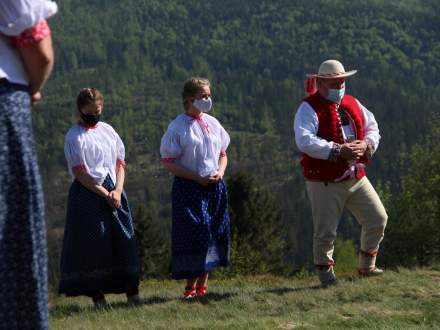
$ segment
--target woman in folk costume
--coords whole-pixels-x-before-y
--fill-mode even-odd
[[[387,221],[386,211],[377,193],[366,176],[365,166],[378,148],[380,136],[378,126],[373,114],[354,97],[345,93],[345,79],[357,72],[354,70],[347,72],[339,61],[327,60],[320,65],[318,74],[310,75],[305,88],[310,94],[301,104],[295,116],[294,128],[296,145],[304,153],[301,163],[306,181],[306,187],[312,210],[314,233],[313,246],[315,263],[322,286],[327,286],[336,283],[336,277],[333,270],[335,263],[333,259],[334,241],[337,235],[337,227],[344,208],[348,209],[355,217],[362,227],[359,258],[359,274],[365,276],[381,275],[383,271],[376,267],[376,258]]]
[[[43,192],[37,159],[37,155],[31,120],[31,109],[33,104],[41,99],[41,91],[51,72],[54,62],[54,55],[52,46],[51,31],[46,20],[57,12],[57,6],[53,1],[39,0],[0,0],[0,194],[0,329],[48,329],[46,228],[44,218]]]
[[[139,270],[136,241],[134,234],[133,219],[123,187],[125,178],[125,150],[124,145],[118,134],[110,125],[99,120],[103,110],[103,96],[96,88],[86,88],[81,90],[77,98],[77,106],[81,120],[71,127],[65,138],[65,154],[70,172],[74,180],[69,191],[63,247],[61,259],[61,279],[58,292],[70,296],[85,295],[91,297],[96,307],[106,306],[105,293],[126,293],[128,302],[136,304],[140,302],[138,294]]]
[[[207,290],[208,272],[217,266],[228,266],[230,251],[230,224],[227,203],[227,191],[223,178],[227,164],[226,150],[230,141],[229,135],[221,125],[217,119],[207,113],[212,107],[210,84],[207,79],[199,78],[192,78],[185,82],[182,93],[184,112],[176,117],[170,124],[162,139],[160,149],[162,162],[165,168],[175,175],[172,191],[172,278],[177,279],[187,279],[184,298],[192,298],[196,296],[204,296]]]

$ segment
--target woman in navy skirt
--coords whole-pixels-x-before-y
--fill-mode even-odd
[[[0,329],[48,329],[46,229],[44,219],[43,195],[31,120],[31,105],[41,99],[40,92],[52,69],[54,61],[50,30],[46,20],[58,11],[55,3],[43,0],[0,0],[0,7],[0,228]]]
[[[183,298],[192,298],[196,296],[205,296],[207,289],[207,284],[209,271],[218,266],[225,266],[229,265],[230,249],[230,224],[227,203],[227,191],[223,178],[227,163],[226,150],[230,141],[229,135],[214,116],[206,114],[212,107],[210,84],[207,79],[199,78],[192,78],[185,82],[182,95],[185,112],[177,116],[170,124],[161,141],[161,157],[162,163],[166,169],[175,175],[172,191],[172,278],[187,280]]]
[[[123,188],[125,176],[125,149],[122,141],[117,133],[110,125],[99,120],[103,107],[103,96],[96,88],[84,88],[80,92],[76,101],[81,120],[69,129],[65,139],[65,154],[70,172],[74,180],[70,188],[69,193],[61,263],[61,279],[58,292],[70,296],[85,295],[91,297],[96,307],[106,306],[105,293],[126,293],[128,302],[136,304],[140,302],[138,294],[139,272],[137,249],[131,212]]]

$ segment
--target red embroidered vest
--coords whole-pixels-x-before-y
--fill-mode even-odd
[[[309,103],[316,113],[319,123],[318,136],[328,141],[332,141],[340,144],[344,143],[341,123],[338,112],[337,104],[329,102],[317,92],[303,100]],[[339,158],[335,161],[324,160],[311,157],[304,153],[300,163],[303,167],[303,173],[305,178],[310,180],[334,182],[336,179],[340,178],[349,167],[347,160]],[[345,111],[348,115],[355,132],[355,139],[360,140],[364,139],[364,117],[358,103],[354,97],[346,94],[343,98],[341,103],[340,108]],[[359,179],[365,176],[365,169],[359,169],[356,174],[356,178]],[[367,158],[364,155],[357,163],[368,163]]]

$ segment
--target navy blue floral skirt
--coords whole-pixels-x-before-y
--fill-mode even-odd
[[[37,163],[36,152],[31,121],[31,111],[30,96],[24,86],[11,84],[4,80],[0,80],[0,328],[17,329],[48,329],[47,284],[47,265],[46,232],[44,220],[44,211],[42,187]]]
[[[227,194],[226,186],[223,180],[217,183],[204,187],[191,180],[175,177],[172,190],[172,279],[188,279],[202,276],[207,272],[218,266],[228,266],[230,257],[230,223],[228,211]]]
[[[116,210],[112,209],[104,198],[89,190],[76,180],[70,186],[61,262],[61,280],[59,286],[59,293],[69,296],[75,296],[79,295],[94,296],[98,294],[132,292],[137,290],[139,283],[139,270],[137,245],[134,234],[133,220],[125,192],[121,196],[122,207]],[[114,184],[108,175],[102,185],[109,191],[114,190]]]

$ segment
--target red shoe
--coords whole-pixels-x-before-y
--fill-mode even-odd
[[[190,299],[195,297],[197,293],[196,288],[195,286],[186,286],[185,289],[184,294],[183,292],[184,297],[182,298],[186,299]]]
[[[207,286],[198,286],[196,289],[197,296],[202,297],[206,295],[207,291]]]

